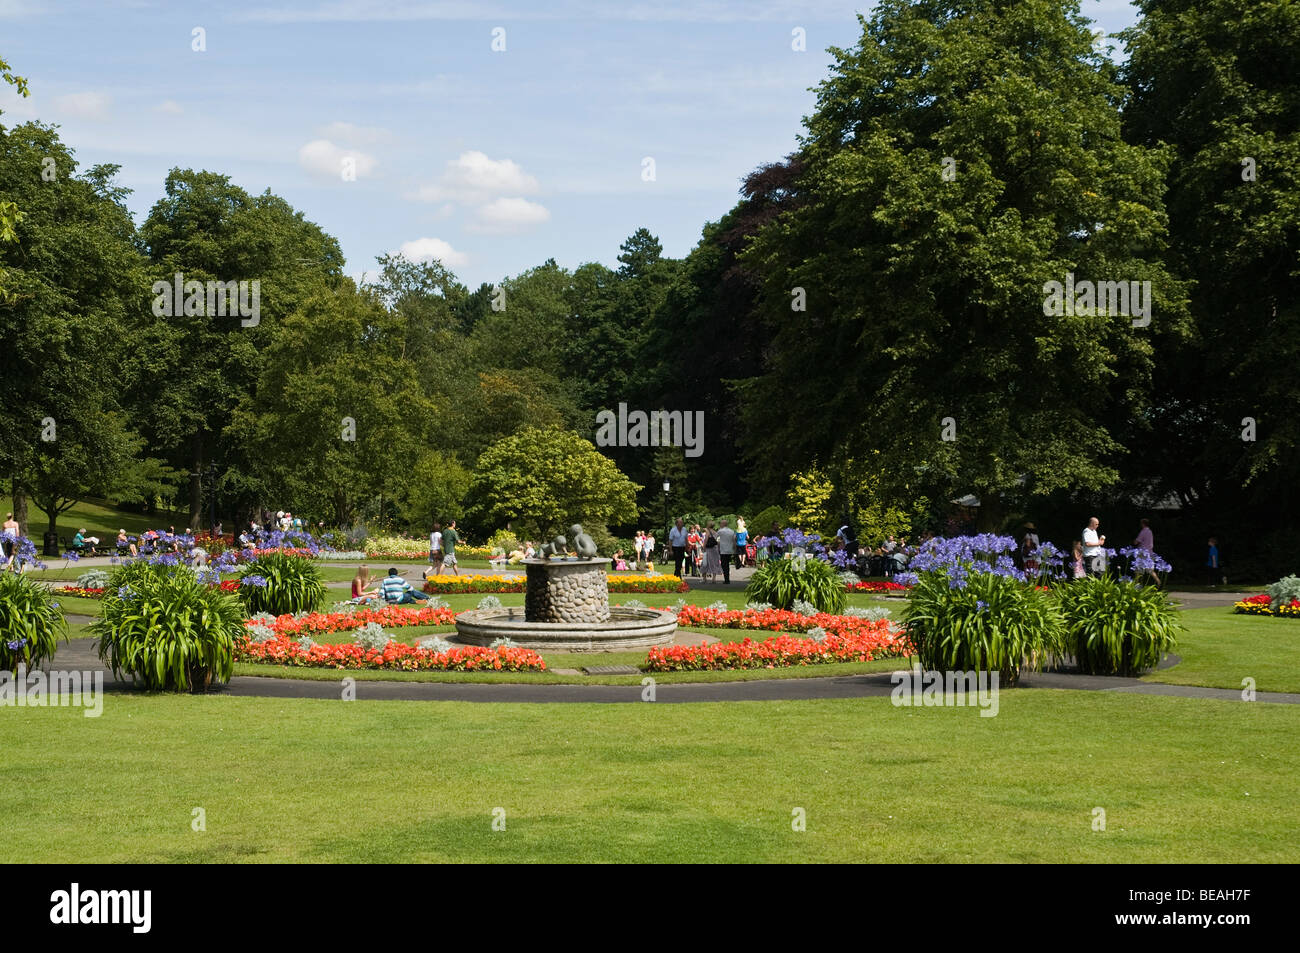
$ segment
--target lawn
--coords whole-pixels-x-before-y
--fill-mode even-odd
[[[1257,691],[1300,693],[1300,619],[1294,619],[1234,614],[1230,606],[1183,610],[1182,620],[1188,631],[1180,636],[1177,652],[1183,659],[1179,665],[1150,674],[1144,680],[1176,684],[1241,689],[1243,678],[1254,678]]]
[[[110,696],[97,720],[71,708],[30,708],[0,713],[0,742],[11,755],[0,802],[1,860],[86,863],[309,862],[1078,862],[1101,863],[1296,862],[1300,857],[1293,833],[1300,825],[1300,707],[1039,690],[1004,693],[996,719],[966,708],[894,708],[888,700],[699,704],[553,705],[285,700],[208,696]],[[1106,831],[1091,830],[1095,807],[1106,810]],[[203,809],[206,831],[192,830],[195,808]],[[797,808],[806,816],[806,832],[791,829]]]

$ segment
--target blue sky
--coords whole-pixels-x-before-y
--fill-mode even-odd
[[[870,13],[870,4],[821,0],[806,2],[591,2],[407,2],[403,0],[270,0],[266,3],[0,1],[0,55],[31,82],[32,96],[22,101],[0,88],[1,123],[13,124],[33,117],[57,124],[82,163],[117,162],[138,223],[159,197],[167,170],[179,166],[221,171],[253,194],[270,188],[340,240],[352,276],[374,268],[375,255],[391,251],[442,258],[471,288],[554,259],[569,268],[590,260],[615,265],[619,244],[641,225],[658,235],[668,256],[684,256],[698,240],[701,226],[733,207],[743,175],[794,150],[802,119],[814,106],[813,86],[828,73],[828,46],[852,47],[859,34],[855,12]],[[1109,33],[1133,25],[1137,9],[1120,0],[1082,0],[1082,12]],[[791,50],[794,28],[806,33],[806,53]],[[504,28],[504,51],[492,50],[495,28]],[[194,28],[202,28],[206,51],[194,51]],[[654,159],[654,182],[642,178],[645,158]],[[343,180],[345,159],[356,169],[355,180]]]

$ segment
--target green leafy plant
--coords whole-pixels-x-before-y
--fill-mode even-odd
[[[775,560],[767,563],[753,573],[745,591],[749,601],[769,603],[776,608],[791,610],[798,599],[810,603],[819,611],[836,614],[842,611],[847,601],[847,593],[836,569],[828,563],[811,557]]]
[[[31,669],[54,656],[60,634],[67,641],[67,623],[51,591],[24,574],[0,573],[0,670],[14,671],[20,663]]]
[[[1292,575],[1281,579],[1266,588],[1266,592],[1270,597],[1272,606],[1285,606],[1296,600],[1300,600],[1300,577]]]
[[[280,615],[314,611],[323,604],[326,594],[326,587],[318,567],[312,560],[273,551],[261,556],[246,565],[241,572],[240,598],[248,613],[265,612]],[[265,581],[255,586],[252,581]]]
[[[215,682],[227,681],[232,673],[234,644],[244,630],[239,604],[233,597],[201,582],[193,569],[136,562],[113,570],[101,606],[101,618],[91,624],[91,630],[99,639],[99,655],[117,675],[127,674],[151,690],[180,691],[202,691]]]
[[[1065,619],[1067,649],[1074,655],[1080,671],[1086,674],[1133,676],[1153,667],[1176,646],[1177,632],[1182,629],[1177,610],[1164,591],[1154,587],[1104,576],[1086,578],[1059,586],[1057,596]]]
[[[901,619],[925,670],[998,672],[1001,684],[1009,687],[1017,684],[1022,666],[1038,669],[1047,658],[1059,655],[1063,651],[1065,631],[1060,608],[1050,594],[1006,576],[992,573],[972,573],[955,587],[943,572],[926,572],[919,575]]]

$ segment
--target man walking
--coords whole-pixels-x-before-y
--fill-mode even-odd
[[[736,555],[737,533],[729,527],[727,519],[723,518],[720,522],[720,527],[716,534],[718,546],[724,585],[729,585],[730,581],[729,573],[731,561]]]
[[[429,559],[431,566],[441,569],[442,557],[442,540],[441,523],[434,522],[430,537],[430,550]]]
[[[669,536],[668,540],[674,561],[674,575],[681,579],[683,573],[683,564],[686,557],[687,543],[687,533],[683,524],[683,519],[679,517],[675,520],[675,524],[669,531]]]
[[[1099,524],[1099,519],[1094,516],[1089,521],[1082,534],[1083,552],[1088,574],[1095,576],[1105,574],[1105,556],[1103,548],[1106,537],[1098,534]]]
[[[435,575],[440,575],[441,571],[444,566],[450,567],[455,575],[459,575],[455,553],[455,547],[459,539],[455,520],[450,520],[446,529],[442,534],[442,545],[443,557]]]

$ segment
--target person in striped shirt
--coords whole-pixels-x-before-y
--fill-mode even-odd
[[[399,576],[397,568],[390,568],[387,575],[380,584],[380,594],[388,604],[408,604],[416,601],[415,590],[403,579]]]

